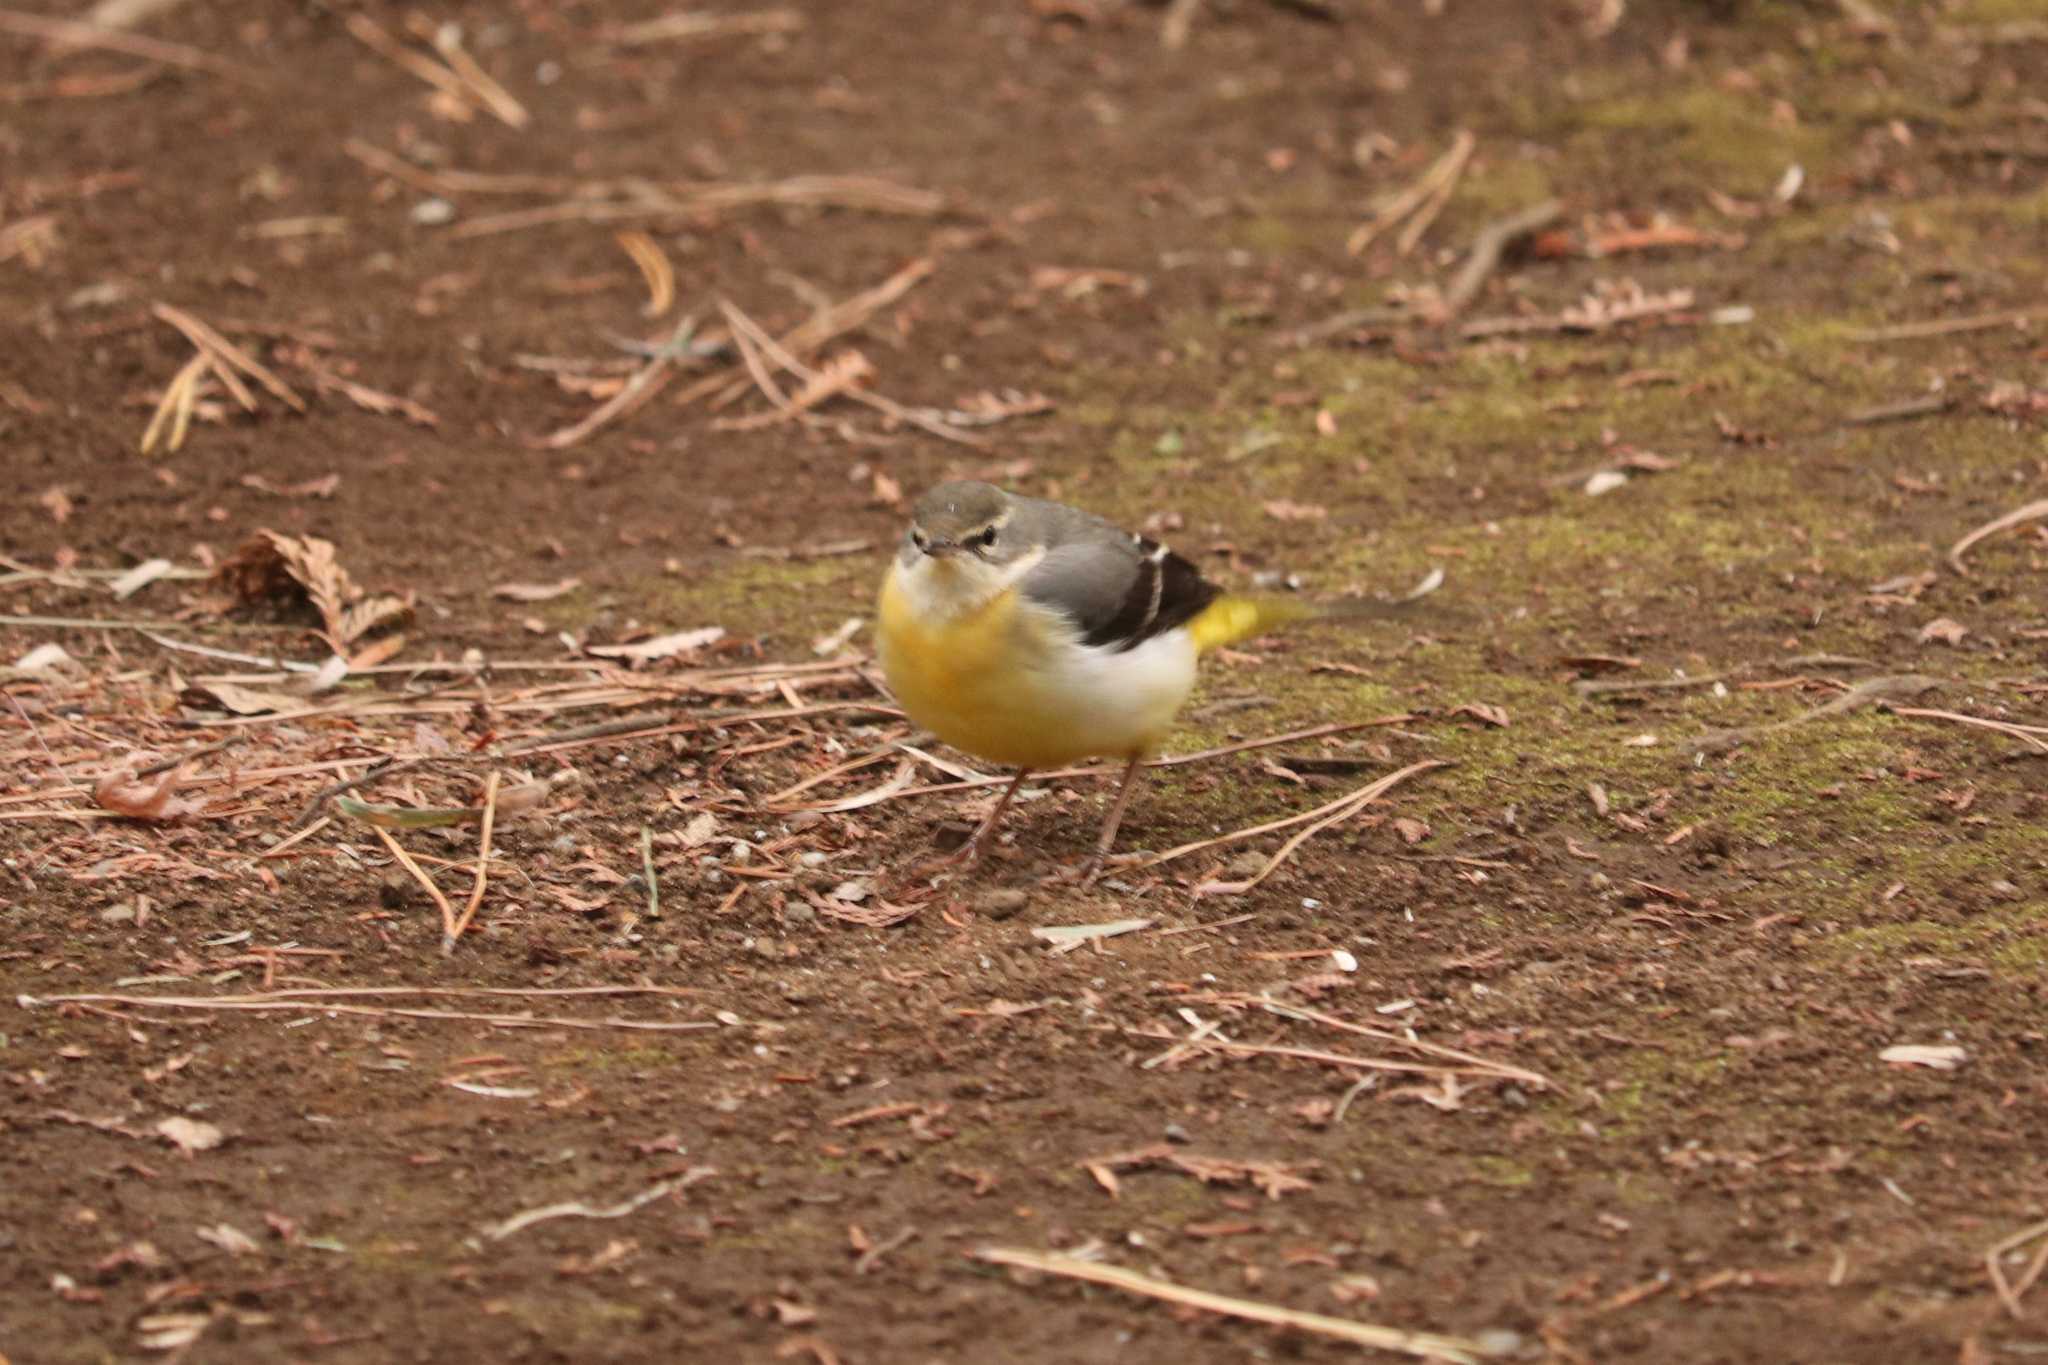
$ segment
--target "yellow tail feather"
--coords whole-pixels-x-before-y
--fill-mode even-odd
[[[1199,653],[1230,645],[1265,633],[1277,627],[1320,615],[1319,609],[1310,603],[1266,597],[1224,596],[1217,599],[1189,622],[1189,627]]]

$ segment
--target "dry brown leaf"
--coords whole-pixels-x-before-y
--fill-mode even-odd
[[[1408,817],[1398,817],[1389,822],[1406,844],[1413,845],[1418,844],[1429,836],[1431,829],[1425,822]]]
[[[661,660],[696,651],[715,643],[726,635],[722,627],[710,626],[666,635],[628,644],[587,647],[585,652],[597,657],[639,661]]]
[[[563,596],[581,586],[580,579],[568,577],[551,584],[536,584],[510,583],[498,585],[492,589],[492,596],[506,600],[524,603],[544,602]]]
[[[1968,628],[1950,618],[1942,617],[1928,623],[1918,632],[1917,641],[1923,644],[1937,642],[1953,646],[1959,644],[1968,632]]]
[[[1308,521],[1321,521],[1328,517],[1328,509],[1322,505],[1305,504],[1286,499],[1277,499],[1263,503],[1263,509],[1268,516],[1283,522]]]
[[[293,484],[279,485],[259,474],[252,473],[243,476],[239,482],[243,487],[275,496],[292,498],[305,497],[328,499],[336,495],[342,475],[334,473]]]
[[[189,1156],[197,1152],[211,1150],[221,1145],[226,1136],[220,1128],[210,1123],[181,1116],[170,1116],[155,1125],[155,1132]]]
[[[903,499],[903,492],[899,482],[885,473],[877,471],[873,479],[873,492],[875,501],[883,506],[895,507],[900,505]]]
[[[136,769],[149,763],[154,756],[137,754],[129,756],[125,763],[103,774],[94,785],[94,798],[100,807],[126,817],[150,821],[168,821],[201,811],[205,803],[176,797],[175,791],[187,772],[184,764],[147,778],[138,777]]]
[[[48,510],[53,520],[60,525],[66,523],[72,516],[75,504],[66,489],[60,485],[53,485],[38,497],[37,502]]]
[[[261,529],[218,567],[215,575],[245,603],[274,597],[304,595],[321,617],[325,639],[336,654],[346,655],[350,644],[377,628],[398,623],[411,613],[411,601],[388,594],[365,600],[364,593],[339,564],[333,543],[315,536],[289,536]]]
[[[217,706],[237,715],[257,715],[301,709],[305,704],[305,699],[224,682],[194,684],[186,689],[182,698],[188,705]]]
[[[1454,708],[1450,714],[1454,716],[1467,715],[1488,725],[1505,728],[1509,723],[1509,718],[1505,708],[1493,704],[1481,703],[1467,703]]]
[[[860,351],[849,349],[823,362],[791,400],[791,411],[805,411],[862,384],[876,374],[874,367]]]
[[[1145,295],[1149,287],[1144,277],[1125,271],[1103,268],[1040,266],[1034,268],[1030,277],[1030,286],[1035,290],[1058,291],[1068,298],[1079,298],[1105,288],[1123,289],[1135,295]]]
[[[261,1250],[255,1240],[230,1224],[223,1222],[216,1225],[198,1228],[196,1234],[199,1239],[226,1252],[231,1256],[255,1255]]]
[[[1053,411],[1057,404],[1039,391],[1024,392],[1006,388],[1001,394],[985,389],[962,397],[955,402],[955,410],[978,423],[991,424],[1014,417],[1043,414]]]

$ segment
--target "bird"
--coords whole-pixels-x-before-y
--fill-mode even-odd
[[[880,589],[876,632],[878,661],[890,690],[912,722],[960,750],[1016,773],[956,858],[975,863],[1028,774],[1090,758],[1122,760],[1122,777],[1087,866],[1098,869],[1111,852],[1141,766],[1165,738],[1196,683],[1199,656],[1316,612],[1290,600],[1229,594],[1172,549],[1084,510],[969,479],[938,483],[919,498]]]

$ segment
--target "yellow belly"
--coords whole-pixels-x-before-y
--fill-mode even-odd
[[[893,694],[913,721],[956,748],[993,763],[1032,768],[1056,767],[1093,756],[1129,756],[1150,751],[1165,733],[1194,679],[1193,643],[1163,646],[1149,654],[1111,655],[1079,646],[1051,615],[1021,602],[1015,590],[1001,593],[981,607],[935,626],[915,615],[893,571],[883,585],[877,627],[878,657]]]

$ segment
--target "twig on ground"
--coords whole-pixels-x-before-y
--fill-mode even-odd
[[[2009,1282],[2000,1263],[2004,1256],[2036,1239],[2048,1238],[2048,1222],[2041,1222],[2005,1239],[1986,1251],[1984,1262],[1997,1294],[2010,1315],[2017,1320],[2024,1317],[2022,1298],[2048,1266],[2048,1239],[2044,1242],[2016,1283]]]
[[[1195,888],[1196,895],[1235,895],[1251,890],[1273,872],[1308,838],[1350,817],[1405,779],[1436,768],[1450,766],[1443,760],[1424,760],[1393,772],[1310,812],[1178,848],[1137,865],[1146,869],[1206,848],[1252,837],[1306,821],[1315,822],[1289,839],[1258,872],[1244,881],[1203,883]]]
[[[1451,145],[1413,184],[1378,203],[1369,218],[1347,238],[1346,252],[1357,257],[1383,232],[1414,216],[1396,244],[1401,255],[1408,255],[1451,195],[1477,143],[1469,130],[1458,130]]]
[[[245,408],[253,411],[255,405],[233,376],[234,369],[246,373],[294,411],[302,413],[308,410],[305,401],[273,372],[204,322],[181,309],[158,301],[150,306],[153,315],[182,332],[192,344],[212,359],[215,371],[237,396]]]
[[[1450,318],[1463,311],[1498,267],[1508,247],[1518,240],[1542,228],[1559,216],[1563,208],[1561,200],[1549,199],[1486,224],[1476,236],[1470,254],[1444,291],[1442,301],[1443,317]]]
[[[395,839],[380,826],[371,825],[372,830],[400,863],[428,893],[440,911],[445,943],[450,941],[456,914],[446,896]]]
[[[1848,332],[1846,340],[1858,343],[1879,343],[1930,338],[2025,323],[2048,315],[2048,310],[2033,308],[2000,313],[1934,320]]]
[[[1853,413],[1843,419],[1844,425],[1872,425],[1890,421],[1903,420],[1942,413],[1956,405],[1956,397],[1948,394],[1938,394],[1876,406]]]
[[[2048,518],[2048,499],[2040,499],[2025,505],[1974,529],[1955,543],[1947,553],[1948,564],[1960,575],[1969,576],[1962,557],[1979,542],[1993,535],[2034,520]]]
[[[1475,1365],[1490,1352],[1477,1343],[1460,1338],[1388,1328],[1185,1287],[1130,1270],[1064,1255],[1011,1248],[987,1247],[972,1253],[976,1260],[1100,1284],[1126,1292],[1246,1320],[1295,1329],[1372,1348],[1402,1353],[1416,1358],[1460,1365]]]
[[[900,422],[915,426],[941,438],[978,449],[986,448],[988,441],[952,426],[933,410],[908,407],[858,386],[838,390],[846,397],[882,412]],[[809,385],[824,384],[824,377],[793,355],[729,300],[720,300],[720,306],[733,330],[736,343],[743,334],[779,365]]]
[[[523,128],[531,120],[526,110],[463,51],[453,36],[435,39],[441,62],[406,47],[364,13],[351,13],[344,24],[348,32],[366,46],[424,82],[463,104],[481,107],[512,128]]]
[[[202,377],[214,367],[212,359],[202,348],[168,383],[138,444],[138,452],[146,456],[155,452],[161,435],[166,453],[175,453],[183,447],[196,406],[198,386]],[[163,431],[168,422],[169,431]]]
[[[931,217],[943,212],[947,202],[944,195],[870,177],[819,175],[755,184],[716,184],[692,188],[676,194],[647,193],[630,201],[597,201],[577,199],[468,220],[450,229],[450,237],[469,238],[565,222],[613,222],[642,218],[676,217],[770,204],[810,204],[897,215]]]
[[[42,1005],[99,1004],[155,1009],[236,1012],[322,1012],[374,1018],[400,1018],[456,1022],[477,1022],[506,1028],[563,1028],[593,1030],[616,1029],[633,1031],[686,1032],[712,1030],[722,1026],[712,1021],[665,1022],[618,1019],[582,1019],[567,1017],[432,1010],[277,998],[252,999],[101,994],[72,994],[46,997],[20,996],[16,998],[26,1009]]]
[[[649,318],[661,317],[673,304],[676,294],[674,270],[666,255],[650,235],[641,230],[630,230],[615,234],[615,240],[634,262],[649,290],[650,297],[641,314]]]
[[[1888,710],[1893,714],[1910,717],[1944,720],[1968,726],[1990,730],[2016,739],[2036,752],[2048,753],[2048,743],[2038,736],[2048,736],[2048,727],[2029,726],[1995,720],[1939,709],[1912,707],[1890,706]]]
[[[1390,1042],[1448,1060],[1460,1062],[1542,1088],[1554,1088],[1554,1082],[1541,1073],[1492,1060],[1402,1034],[1355,1023],[1327,1013],[1299,1006],[1285,1005],[1263,997],[1259,1003],[1265,1011],[1282,1017],[1312,1023],[1380,1041]]]
[[[97,25],[26,13],[9,8],[0,8],[0,30],[78,47],[98,48],[182,68],[207,71],[252,85],[269,85],[269,80],[263,73],[189,46],[167,42]]]
[[[1883,702],[1912,701],[1926,692],[1943,686],[1941,679],[1923,675],[1892,675],[1864,680],[1821,705],[1795,716],[1761,725],[1701,733],[1690,742],[1696,752],[1715,753],[1734,748],[1765,735],[1777,733],[1824,717],[1840,715]]]
[[[644,824],[641,829],[640,848],[643,872],[647,885],[647,908],[646,917],[650,920],[660,918],[659,884],[653,856],[652,827]]]
[[[501,774],[495,769],[488,774],[483,800],[481,827],[474,885],[462,914],[444,934],[443,955],[451,953],[456,943],[475,918],[485,894],[488,882],[488,870]]]
[[[714,14],[697,11],[672,12],[652,19],[626,24],[604,34],[604,42],[615,46],[632,47],[662,42],[705,39],[726,36],[752,36],[793,33],[800,30],[805,22],[802,13],[793,9],[783,8],[727,14]]]
[[[596,1207],[580,1201],[569,1201],[529,1210],[482,1229],[483,1236],[491,1240],[501,1240],[535,1224],[566,1217],[606,1220],[624,1217],[655,1201],[717,1173],[714,1167],[693,1167],[682,1176],[663,1181],[615,1205]]]
[[[617,392],[584,418],[533,442],[539,449],[560,450],[576,444],[603,426],[638,409],[658,394],[668,381],[670,366],[686,352],[697,321],[693,315],[680,321],[668,340]]]

